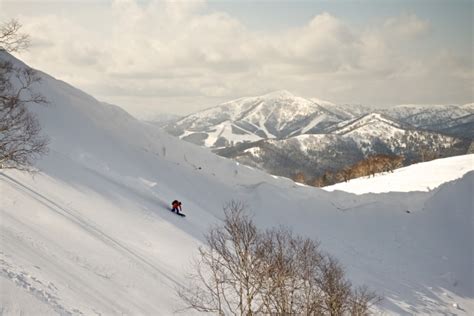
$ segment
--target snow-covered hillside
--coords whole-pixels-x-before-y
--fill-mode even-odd
[[[380,114],[376,113],[370,113],[354,120],[349,122],[344,122],[337,125],[333,128],[333,133],[341,135],[359,134],[364,133],[371,134],[376,137],[380,137],[381,134],[388,134],[388,136],[398,133],[403,132],[403,128],[401,124],[387,118]]]
[[[472,103],[461,105],[400,105],[381,111],[383,113],[395,119],[414,126],[419,129],[434,131],[461,138],[467,138],[472,140],[474,137],[474,110]]]
[[[428,151],[442,157],[465,154],[468,150],[470,142],[434,132],[413,129],[413,127],[402,124],[377,113],[371,113],[360,118],[336,124],[331,131],[325,134],[304,134],[280,140],[276,139],[262,140],[257,142],[243,144],[215,151],[225,157],[232,158],[244,164],[264,170],[272,174],[292,178],[299,174],[304,174],[306,184],[317,183],[319,178],[327,171],[339,171],[360,161],[372,155],[380,154],[404,156],[404,163],[409,164],[420,161],[422,153]]]
[[[34,107],[45,132],[51,138],[50,153],[37,164],[39,171],[35,176],[10,170],[0,172],[0,308],[4,315],[92,314],[169,315],[180,306],[173,289],[176,285],[185,283],[184,275],[197,248],[203,242],[203,233],[222,216],[222,205],[232,199],[246,201],[259,227],[287,225],[299,234],[320,239],[323,248],[341,260],[354,284],[367,284],[385,298],[378,307],[378,311],[393,314],[452,314],[467,315],[473,309],[474,295],[472,284],[472,195],[473,171],[432,191],[358,196],[343,192],[328,192],[316,188],[297,185],[290,180],[271,176],[217,156],[208,150],[176,139],[150,125],[139,122],[117,107],[104,104],[63,82],[42,74],[44,81],[38,89],[52,102],[46,107]],[[187,217],[182,219],[168,211],[169,202],[176,198],[182,200]]]
[[[455,180],[460,178],[470,171],[474,170],[474,154],[465,155],[435,160],[416,164],[403,168],[397,169],[392,173],[377,174],[373,177],[366,177],[349,180],[349,181],[325,187],[323,188],[328,191],[340,190],[357,194],[373,193],[394,192],[427,191],[431,191],[446,182]]]
[[[398,154],[403,154],[403,149],[407,149],[410,145],[416,145],[412,147],[430,147],[431,150],[440,150],[440,148],[446,148],[451,146],[457,142],[455,138],[436,133],[424,131],[420,131],[392,120],[379,113],[370,113],[341,126],[336,126],[330,133],[351,138],[365,151],[375,153],[378,151],[373,149],[375,143],[379,143],[384,145],[391,151]]]
[[[460,105],[422,105],[411,104],[407,105],[399,105],[383,111],[386,115],[392,116],[395,119],[400,120],[420,128],[434,128],[440,125],[446,124],[448,122],[473,113],[473,110],[468,104],[459,106]]]

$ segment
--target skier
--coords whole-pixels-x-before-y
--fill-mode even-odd
[[[180,210],[181,212],[182,210],[181,202],[177,200],[174,200],[172,203],[172,210],[170,211],[175,212],[178,214],[180,214]]]

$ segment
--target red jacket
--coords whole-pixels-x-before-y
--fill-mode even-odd
[[[181,202],[176,201],[172,204],[173,208],[179,208],[177,207],[181,208]]]

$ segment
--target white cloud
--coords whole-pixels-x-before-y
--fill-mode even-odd
[[[427,33],[430,28],[430,24],[426,21],[420,19],[414,14],[403,14],[396,17],[388,18],[384,24],[385,31],[391,33],[396,36],[402,39],[407,38],[415,38]]]
[[[328,13],[322,13],[315,16],[303,26],[284,30],[264,33],[251,30],[238,20],[227,13],[210,11],[202,1],[150,1],[145,4],[130,0],[116,0],[110,6],[94,7],[95,13],[87,21],[54,13],[38,15],[17,13],[34,42],[31,51],[21,56],[30,64],[89,91],[99,98],[112,102],[119,100],[127,104],[120,104],[130,110],[137,104],[155,106],[161,104],[157,111],[163,111],[187,113],[225,99],[262,93],[275,89],[287,89],[308,97],[318,97],[339,102],[387,103],[410,102],[424,102],[417,88],[405,82],[416,82],[423,86],[423,92],[438,87],[441,80],[453,80],[463,87],[472,82],[472,60],[465,60],[446,49],[442,56],[435,51],[427,55],[418,53],[415,48],[418,39],[429,34],[430,24],[413,14],[403,14],[362,29],[356,29],[346,22]],[[406,88],[403,98],[392,92],[397,87]],[[457,89],[460,97],[470,92]],[[200,104],[192,104],[193,97]]]

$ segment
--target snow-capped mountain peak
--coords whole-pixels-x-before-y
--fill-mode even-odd
[[[258,98],[267,99],[284,99],[295,98],[295,95],[287,90],[276,90],[263,95]]]
[[[188,116],[168,127],[168,131],[182,138],[198,144],[213,147],[220,147],[226,144],[272,138],[282,138],[295,135],[322,130],[335,123],[342,121],[342,118],[312,101],[295,95],[286,90],[279,90],[261,96],[242,98],[224,103],[217,106]],[[227,129],[223,130],[224,125]]]

